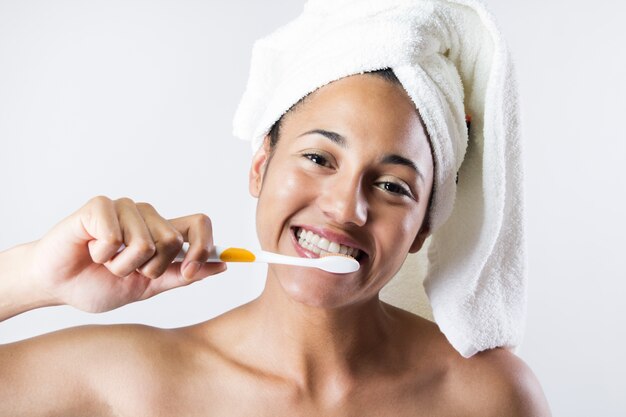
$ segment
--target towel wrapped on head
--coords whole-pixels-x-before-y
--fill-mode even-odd
[[[493,19],[480,2],[469,0],[309,0],[298,18],[256,42],[253,49],[248,84],[234,118],[234,136],[251,141],[254,151],[258,148],[274,123],[304,96],[333,81],[351,75],[387,68],[392,69],[418,110],[429,135],[433,154],[434,170],[433,194],[429,216],[431,235],[428,250],[428,271],[424,286],[432,307],[434,320],[456,350],[467,358],[479,351],[499,346],[512,347],[519,345],[524,330],[526,290],[523,230],[522,173],[516,87],[510,57]],[[465,115],[472,115],[472,125],[468,135]]]

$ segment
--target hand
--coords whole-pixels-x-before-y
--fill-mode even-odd
[[[26,270],[31,282],[43,289],[56,304],[68,304],[87,312],[101,312],[111,310],[129,303],[145,299],[164,291],[188,284],[204,277],[224,271],[227,265],[223,263],[205,263],[213,249],[212,229],[210,219],[205,215],[199,214],[168,220],[162,218],[152,206],[146,203],[136,203],[127,197],[115,200],[100,196],[92,199],[77,211],[59,223],[42,238],[34,243],[26,260],[30,265]],[[185,241],[189,241],[189,250],[182,263],[172,263]],[[127,247],[117,253],[123,243]]]

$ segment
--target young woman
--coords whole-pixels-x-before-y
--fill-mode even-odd
[[[0,416],[142,416],[274,416],[278,415],[343,416],[549,416],[547,404],[534,375],[522,361],[504,347],[518,344],[524,291],[519,158],[514,80],[505,48],[491,18],[476,0],[309,0],[302,15],[254,45],[249,82],[235,117],[235,136],[252,140],[256,151],[250,168],[249,189],[257,200],[257,234],[263,250],[307,258],[339,250],[358,260],[360,270],[341,275],[310,268],[269,265],[264,291],[257,299],[208,321],[176,330],[134,325],[84,326],[0,346]],[[0,253],[0,320],[43,306],[67,304],[91,312],[106,311],[223,271],[226,264],[205,264],[213,246],[210,220],[204,214],[166,220],[149,204],[97,196],[37,240]],[[430,234],[427,288],[437,324],[379,301],[379,292],[401,267],[408,253],[419,251]],[[186,240],[191,248],[182,263],[171,263]],[[475,125],[468,132],[465,116],[473,114]]]
[[[251,163],[249,189],[257,199],[257,233],[263,249],[294,256],[317,257],[314,247],[332,242],[352,249],[361,269],[343,276],[301,267],[269,265],[265,289],[259,298],[211,320],[188,327],[167,330],[138,325],[88,326],[63,330],[0,347],[0,416],[266,416],[289,415],[324,416],[549,416],[549,411],[539,384],[527,366],[511,352],[500,348],[486,350],[467,359],[454,350],[436,324],[379,301],[378,293],[401,266],[408,253],[419,251],[428,234],[427,219],[433,180],[433,157],[426,131],[411,99],[387,71],[348,76],[318,89],[284,115],[267,136]],[[66,304],[88,311],[106,311],[225,270],[225,264],[203,264],[212,249],[211,222],[204,214],[165,220],[148,204],[96,196],[40,239],[0,253],[0,318],[4,319],[37,307]],[[185,240],[191,247],[183,264],[171,263]],[[127,247],[116,256],[122,242]]]

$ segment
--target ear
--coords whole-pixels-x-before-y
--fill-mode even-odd
[[[257,151],[253,157],[249,173],[249,192],[253,197],[258,198],[261,190],[267,163],[270,157],[269,142],[269,136],[266,136],[261,147]]]
[[[416,237],[409,250],[409,253],[415,253],[419,251],[430,234],[430,229],[427,227],[422,227],[418,233]]]

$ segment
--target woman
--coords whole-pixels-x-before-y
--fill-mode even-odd
[[[467,359],[458,354],[435,324],[379,301],[378,292],[398,270],[409,252],[419,251],[430,232],[428,219],[435,167],[428,134],[411,98],[389,70],[342,77],[314,91],[277,121],[254,156],[250,170],[249,192],[257,198],[257,233],[263,249],[295,256],[314,257],[322,239],[358,250],[359,271],[341,276],[314,269],[269,265],[265,289],[259,298],[209,321],[184,328],[167,330],[135,325],[100,326],[69,329],[0,347],[0,415],[228,415],[408,415],[549,416],[542,392],[531,371],[509,351],[499,348],[486,350]],[[97,197],[56,226],[40,240],[0,253],[1,319],[41,306],[67,304],[89,311],[105,311],[225,270],[225,264],[203,264],[213,246],[209,219],[201,214],[166,221],[148,204]],[[185,240],[191,244],[183,264],[170,264]],[[127,247],[116,256],[122,242]]]
[[[429,230],[423,228],[432,184],[432,159],[427,136],[409,98],[400,86],[376,75],[366,74],[341,79],[322,88],[282,119],[277,143],[272,148],[269,137],[254,158],[250,172],[250,192],[259,199],[257,209],[258,236],[264,249],[296,256],[317,256],[299,244],[296,235],[301,228],[359,250],[360,271],[343,276],[307,268],[270,265],[265,289],[258,299],[204,323],[180,329],[165,330],[136,325],[101,326],[71,329],[0,347],[2,415],[330,415],[417,415],[538,416],[549,415],[541,391],[530,370],[510,352],[498,348],[465,360],[450,346],[435,324],[379,301],[378,293],[400,267],[408,252],[418,252]],[[104,311],[226,269],[224,264],[204,264],[198,269],[192,262],[205,260],[212,247],[210,224],[203,215],[165,221],[148,205],[96,197],[38,241],[2,253],[3,318],[43,305],[68,304],[89,311]],[[190,241],[190,251],[182,265],[170,264],[184,240]],[[381,159],[381,155],[398,155],[415,164],[422,174],[403,163]],[[128,247],[110,261],[123,241]],[[334,132],[342,132],[343,142],[337,143]]]

